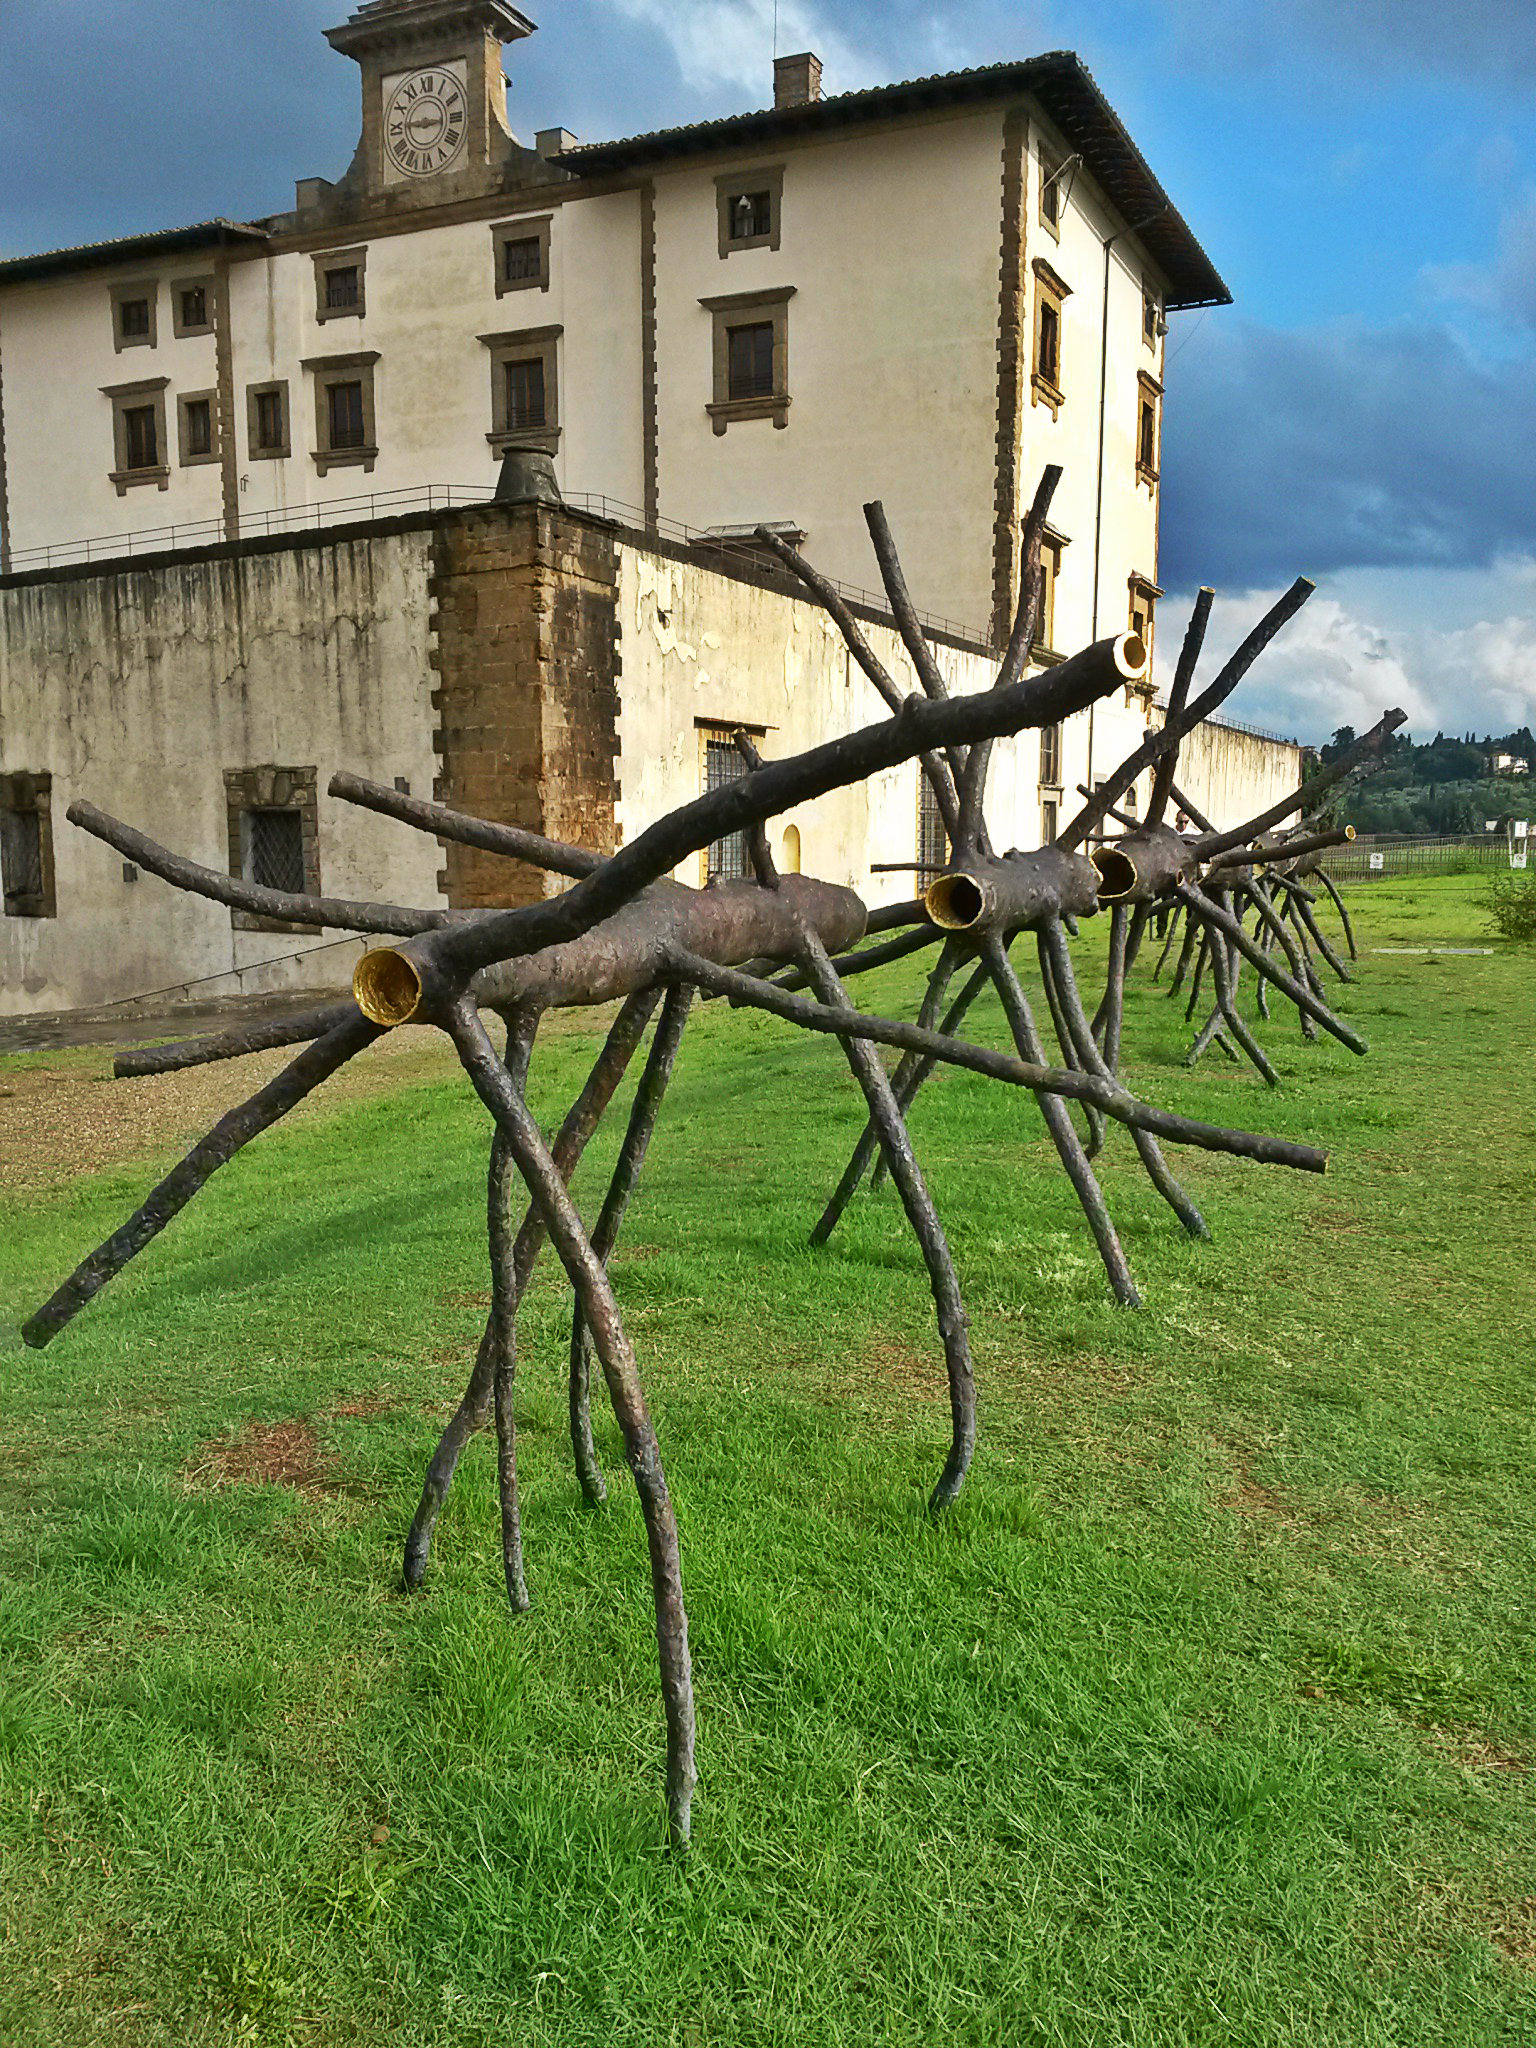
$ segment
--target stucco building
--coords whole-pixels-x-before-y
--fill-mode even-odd
[[[877,714],[818,617],[753,557],[745,538],[762,521],[799,536],[820,568],[854,586],[874,580],[861,502],[881,497],[960,687],[981,687],[1016,596],[1021,518],[1043,465],[1060,462],[1038,660],[1128,626],[1155,631],[1163,355],[1168,314],[1228,300],[1220,278],[1084,68],[1068,53],[828,98],[812,55],[779,60],[772,108],[622,141],[580,144],[560,127],[514,135],[502,52],[534,27],[508,0],[370,0],[328,38],[360,71],[362,137],[343,177],[301,180],[292,212],[0,261],[0,802],[7,870],[0,1005],[13,1011],[95,1001],[237,968],[254,987],[323,973],[301,935],[273,933],[137,880],[61,823],[74,795],[94,796],[197,855],[258,876],[321,872],[330,891],[468,903],[511,884],[456,855],[402,846],[324,797],[330,771],[345,766],[565,836],[607,844],[697,791],[732,720],[762,729],[768,752],[809,744]],[[1036,844],[1075,788],[1133,745],[1149,707],[1136,696],[1042,740],[1029,734],[999,768],[996,837]],[[922,854],[916,772],[837,811],[786,821],[809,869],[869,887],[871,866]],[[447,511],[488,499],[503,455],[522,447],[551,455],[568,511]],[[1294,776],[1295,754],[1233,736],[1223,775],[1236,806]]]

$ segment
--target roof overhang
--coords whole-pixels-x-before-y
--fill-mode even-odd
[[[187,227],[133,236],[103,243],[63,249],[0,261],[0,286],[47,279],[68,274],[151,261],[159,257],[198,250],[266,243],[270,238],[266,228],[222,219]]]
[[[507,0],[369,0],[345,24],[325,32],[327,42],[340,53],[357,58],[398,44],[404,39],[414,40],[462,32],[465,27],[479,27],[507,44],[534,34],[537,25]]]
[[[829,136],[843,129],[961,105],[1004,102],[1026,95],[1034,99],[1083,160],[1085,167],[1168,281],[1167,305],[1172,309],[1231,304],[1231,293],[1086,68],[1072,52],[1055,52],[1016,62],[954,73],[567,150],[551,160],[583,176],[606,175],[696,156],[766,146],[788,138]]]

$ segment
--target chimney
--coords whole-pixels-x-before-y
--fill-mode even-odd
[[[775,110],[812,103],[821,100],[822,62],[814,53],[807,52],[775,59]]]

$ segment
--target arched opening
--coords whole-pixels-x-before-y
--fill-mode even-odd
[[[799,874],[801,870],[801,836],[799,828],[794,823],[785,827],[782,837],[780,866],[782,873]]]

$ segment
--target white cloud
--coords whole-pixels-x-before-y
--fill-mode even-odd
[[[1490,263],[1428,266],[1421,272],[1423,283],[1434,296],[1467,303],[1524,327],[1536,327],[1536,188],[1527,187],[1501,220],[1497,253]]]
[[[704,94],[728,87],[749,93],[755,105],[771,104],[774,25],[774,0],[611,0],[618,13],[660,34],[672,48],[686,84]],[[811,48],[820,55],[827,69],[829,90],[843,91],[884,80],[881,67],[837,32],[823,12],[798,0],[781,0],[778,9],[778,47],[781,55]]]
[[[1259,660],[1227,707],[1233,716],[1317,743],[1345,723],[1364,730],[1391,707],[1408,713],[1408,731],[1422,741],[1438,731],[1500,733],[1536,721],[1536,618],[1516,611],[1455,624],[1377,622],[1370,614],[1372,592],[1315,595]],[[1218,598],[1213,610],[1201,675],[1204,681],[1276,599],[1277,591],[1256,590]],[[1190,601],[1170,596],[1161,611],[1159,682],[1167,687]],[[1505,598],[1519,603],[1522,592],[1536,590],[1536,559],[1503,563],[1497,581]]]

